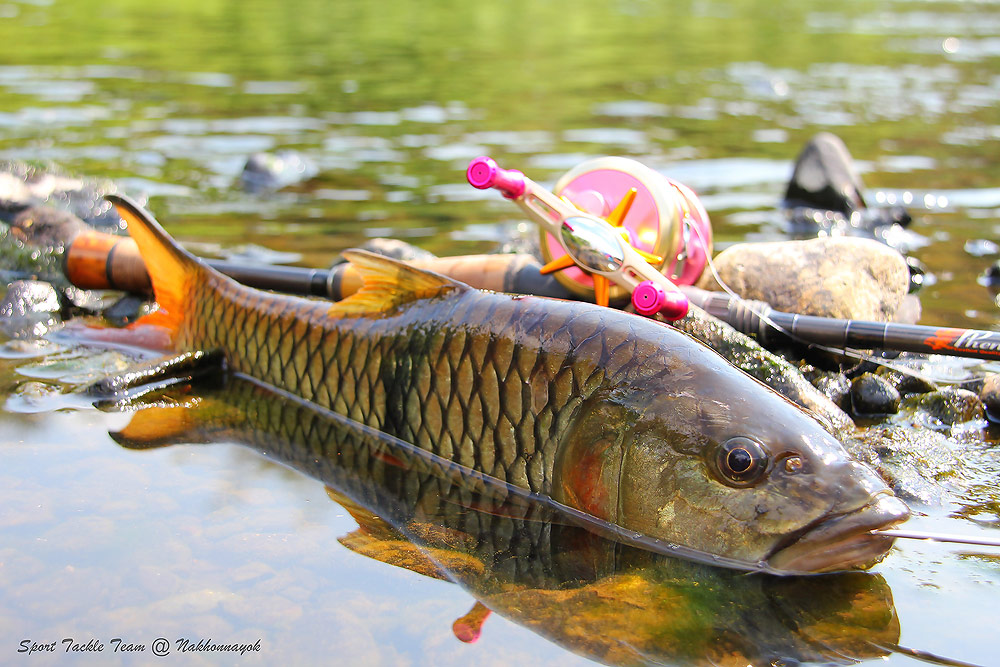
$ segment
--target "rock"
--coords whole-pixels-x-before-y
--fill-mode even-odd
[[[953,481],[962,468],[962,457],[956,454],[948,436],[940,431],[924,428],[915,428],[898,424],[881,424],[863,429],[859,429],[854,437],[846,440],[845,445],[849,452],[860,461],[874,468],[900,498],[925,503],[942,503],[946,499],[948,479]]]
[[[735,292],[745,298],[765,301],[777,310],[789,312],[837,318],[883,321],[892,321],[909,288],[909,270],[903,257],[896,251],[873,240],[840,237],[769,243],[749,243],[732,246],[718,255],[714,261],[721,279]],[[713,276],[706,272],[698,286],[712,290],[720,289]]]
[[[110,306],[103,310],[102,315],[106,319],[113,325],[117,327],[121,327],[133,322],[142,316],[151,312],[149,301],[145,298],[130,294],[126,294],[121,298]]]
[[[840,212],[846,214],[866,207],[861,193],[864,187],[846,146],[840,138],[830,133],[820,133],[808,142],[798,157],[785,196],[786,205],[804,205],[814,208]]]
[[[38,247],[44,247],[67,246],[78,234],[86,229],[86,224],[75,215],[67,211],[45,206],[33,206],[22,211],[16,215],[11,223],[11,230],[13,234],[28,244]]]
[[[240,183],[244,190],[253,193],[277,190],[310,179],[318,173],[318,168],[309,160],[295,151],[286,150],[273,153],[255,153],[249,157],[240,176]]]
[[[864,186],[848,150],[840,138],[830,133],[819,133],[808,142],[798,157],[782,205],[792,233],[798,236],[815,237],[819,232],[828,236],[856,236],[875,239],[897,248],[905,244],[903,230],[912,220],[906,209],[898,206],[869,208],[863,198]]]
[[[985,406],[986,414],[990,420],[995,422],[1000,421],[1000,374],[991,374],[984,377],[983,385],[979,393],[979,396]]]
[[[891,414],[898,412],[901,400],[900,394],[887,380],[872,373],[865,373],[854,379],[851,385],[851,403],[854,414],[861,416],[873,416]]]
[[[914,374],[904,373],[898,370],[881,365],[875,373],[891,383],[901,395],[922,394],[937,391],[938,387],[935,383],[927,379]]]
[[[19,162],[2,162],[0,166],[0,219],[9,222],[19,213],[29,208],[44,205],[69,212],[89,224],[105,228],[118,226],[121,220],[110,203],[103,198],[105,194],[117,192],[117,187],[109,181],[77,178],[62,174],[57,169],[38,167]],[[146,196],[138,196],[133,193],[133,197],[143,206],[146,200]]]
[[[849,409],[850,403],[850,397],[851,383],[843,374],[837,373],[830,373],[821,375],[812,380],[812,384],[824,395],[840,408],[844,410]]]
[[[949,426],[985,418],[985,410],[983,402],[974,392],[953,387],[948,387],[944,389],[921,395],[907,401],[907,406],[923,411],[942,423]]]
[[[1000,260],[998,260],[985,270],[984,274],[982,276],[982,283],[991,288],[996,288],[1000,287]]]

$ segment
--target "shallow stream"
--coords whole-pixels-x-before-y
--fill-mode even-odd
[[[859,164],[870,203],[905,204],[913,216],[911,246],[930,274],[921,293],[924,324],[997,329],[1000,308],[978,278],[1000,253],[1000,3],[905,0],[788,1],[728,0],[466,3],[183,0],[179,2],[19,0],[0,4],[0,159],[52,163],[68,174],[112,180],[132,195],[143,196],[166,229],[197,253],[327,266],[340,251],[379,236],[400,238],[442,256],[493,251],[528,229],[518,210],[495,193],[475,191],[464,182],[465,164],[485,153],[547,185],[585,158],[611,154],[636,158],[697,190],[711,217],[718,250],[738,241],[784,239],[785,223],[777,208],[799,149],[818,131],[840,134]],[[586,631],[569,601],[564,614],[494,613],[475,644],[457,640],[451,625],[474,605],[464,588],[363,557],[337,540],[358,526],[318,483],[245,448],[221,444],[126,450],[108,435],[126,426],[129,415],[102,412],[58,392],[124,366],[123,357],[71,349],[30,351],[0,338],[0,663],[150,663],[153,640],[166,637],[175,656],[183,639],[261,644],[241,659],[248,664],[452,665],[579,664],[588,661],[742,664],[851,663],[856,658],[914,665],[920,656],[866,643],[883,641],[973,664],[997,664],[995,601],[1000,588],[1000,557],[937,544],[901,543],[874,572],[880,579],[844,602],[844,615],[822,609],[809,617],[811,654],[772,634],[772,617],[799,618],[784,593],[771,595],[767,613],[746,590],[728,601],[726,588],[712,579],[710,595],[690,595],[690,617],[627,616],[633,635],[604,620]],[[947,432],[942,456],[964,463],[938,466],[931,482],[946,490],[941,501],[920,505],[912,527],[994,535],[1000,520],[1000,452],[983,424]],[[294,150],[312,176],[276,191],[245,192],[238,179],[250,153]],[[678,646],[665,628],[714,614],[728,630],[706,650],[690,635]],[[937,360],[924,369],[941,378],[964,380],[1000,366]],[[210,664],[230,662],[231,655],[191,651],[183,657]],[[55,653],[18,654],[23,641],[57,644]],[[145,645],[144,654],[114,652],[129,643]],[[750,644],[771,647],[773,654],[740,652]]]

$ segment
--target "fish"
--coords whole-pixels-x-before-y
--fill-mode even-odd
[[[687,335],[652,320],[595,305],[480,291],[443,276],[356,249],[343,254],[363,276],[364,286],[356,294],[335,303],[264,292],[241,285],[205,265],[174,242],[151,215],[124,197],[109,196],[136,242],[150,274],[158,310],[131,324],[174,352],[210,351],[223,358],[228,368],[432,453],[444,460],[546,498],[647,540],[650,549],[676,548],[735,568],[795,574],[869,568],[886,556],[894,539],[870,532],[903,523],[910,511],[877,474],[851,457],[841,443],[808,414]]]
[[[603,664],[724,665],[771,664],[848,664],[889,654],[900,640],[900,623],[887,582],[875,572],[851,572],[817,577],[795,578],[755,575],[674,558],[612,541],[574,524],[561,509],[538,499],[511,496],[504,486],[486,484],[475,476],[453,474],[444,459],[435,464],[430,454],[249,378],[226,375],[216,387],[175,388],[170,396],[151,396],[111,438],[122,446],[135,451],[183,443],[191,445],[240,445],[326,485],[328,495],[356,520],[358,528],[338,538],[344,547],[361,556],[460,586],[474,598],[471,611],[457,620],[452,632],[466,643],[491,632],[491,611],[527,628],[567,650]]]

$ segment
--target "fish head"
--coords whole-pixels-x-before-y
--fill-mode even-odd
[[[558,477],[566,500],[633,532],[753,567],[762,565],[788,573],[822,572],[867,568],[884,558],[894,539],[870,532],[904,522],[910,512],[875,472],[853,459],[841,443],[808,413],[764,385],[734,369],[698,367],[660,386],[646,381],[643,392],[617,390],[600,397],[577,424],[567,449],[577,468]],[[561,470],[569,470],[568,461],[559,461]]]

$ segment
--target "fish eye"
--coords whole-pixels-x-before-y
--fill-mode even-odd
[[[717,467],[725,483],[732,486],[747,486],[757,481],[766,472],[768,465],[768,454],[759,443],[749,438],[740,436],[729,439],[720,446],[716,461]]]

